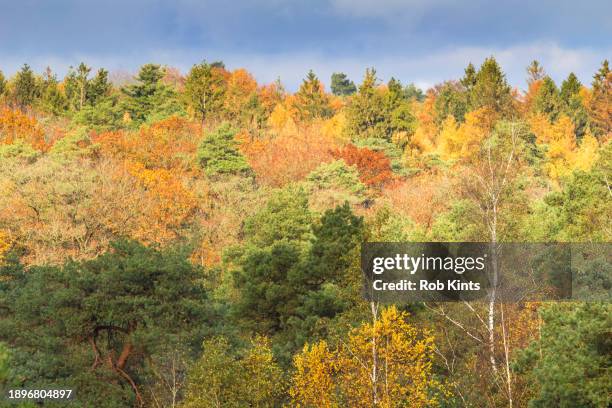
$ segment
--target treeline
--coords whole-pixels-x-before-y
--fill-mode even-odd
[[[606,407],[610,405],[609,305],[605,303],[503,303],[381,305],[363,300],[359,250],[363,241],[611,242],[612,74],[606,60],[587,86],[571,74],[558,86],[535,61],[527,69],[527,91],[512,89],[494,58],[488,58],[477,68],[469,63],[461,79],[444,82],[424,92],[393,78],[383,84],[371,68],[358,85],[341,73],[333,74],[331,92],[326,92],[317,76],[310,71],[296,93],[287,92],[279,82],[261,85],[244,69],[229,70],[220,62],[196,64],[185,76],[175,69],[149,63],[121,86],[111,83],[109,72],[81,64],[60,80],[49,70],[39,76],[26,65],[9,80],[0,75],[0,383],[3,388],[75,388],[74,406],[217,407],[336,407]],[[610,254],[593,249],[573,264],[587,289],[610,294]]]

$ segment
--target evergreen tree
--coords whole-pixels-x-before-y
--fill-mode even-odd
[[[580,140],[585,134],[589,126],[589,122],[588,113],[586,107],[584,106],[580,92],[582,85],[574,73],[570,73],[567,79],[562,84],[560,92],[560,96],[563,106],[563,110],[571,119],[575,129],[576,138]]]
[[[468,109],[468,98],[469,96],[460,83],[448,81],[436,88],[436,98],[434,103],[434,107],[436,114],[435,119],[437,124],[439,125],[448,118],[451,114],[457,122],[463,122]]]
[[[419,102],[423,102],[425,98],[425,95],[422,90],[412,83],[411,83],[406,86],[404,90],[405,98],[408,100],[415,100]]]
[[[541,65],[537,60],[533,60],[526,70],[528,75],[527,80],[528,86],[535,82],[543,79],[546,75],[545,71]]]
[[[244,157],[238,149],[235,139],[236,130],[227,123],[221,125],[215,130],[206,135],[199,148],[197,153],[197,157],[201,166],[209,176],[214,176],[224,174],[247,174],[251,172],[250,168]]]
[[[552,304],[544,308],[541,313],[542,326],[539,338],[519,356],[517,367],[520,371],[529,373],[534,382],[536,393],[528,406],[537,408],[607,407],[610,403],[610,386],[609,369],[611,364],[612,346],[609,335],[611,308],[609,303],[586,303]]]
[[[296,107],[302,120],[310,120],[320,118],[326,118],[332,115],[332,111],[329,102],[329,98],[325,93],[322,84],[312,70],[310,70],[301,85],[295,96],[296,98]]]
[[[363,81],[359,87],[358,93],[352,97],[347,112],[347,121],[346,130],[350,136],[363,138],[372,137],[386,138],[390,136],[385,131],[386,114],[384,97],[378,89],[378,80],[376,76],[376,71],[373,69],[367,69]]]
[[[201,341],[203,329],[212,317],[203,288],[200,283],[201,272],[187,261],[183,254],[170,251],[161,252],[130,241],[121,241],[113,244],[111,251],[93,260],[81,262],[68,262],[62,267],[36,267],[26,270],[19,265],[0,266],[0,339],[14,346],[11,355],[9,384],[15,388],[78,388],[75,398],[77,406],[115,407],[142,406],[150,360],[174,345],[187,349]]]
[[[158,120],[176,113],[181,113],[182,109],[178,100],[178,96],[175,91],[161,81],[164,75],[164,71],[159,65],[151,64],[147,64],[142,66],[137,77],[138,83],[124,87],[122,90],[127,97],[124,103],[124,108],[130,115],[131,119],[136,126],[148,120]]]
[[[91,67],[89,67],[85,64],[82,61],[77,68],[70,67],[70,69],[65,82],[66,96],[70,102],[72,108],[76,111],[82,110],[87,100],[89,84],[88,77],[91,71]]]
[[[40,94],[35,76],[33,72],[28,64],[24,64],[21,70],[16,74],[14,90],[14,99],[16,103],[22,110],[31,105],[37,100]]]
[[[48,67],[43,75],[41,103],[42,103],[43,109],[56,115],[61,115],[67,108],[67,101],[63,93],[59,90],[57,78]]]
[[[210,115],[219,111],[223,105],[226,84],[221,76],[219,75],[217,70],[224,68],[221,66],[203,62],[193,66],[186,78],[184,95],[187,101],[188,105],[192,107],[200,121],[202,127]]]
[[[464,76],[460,81],[460,82],[465,88],[469,93],[476,83],[477,78],[476,77],[476,71],[474,65],[470,62],[464,71]]]
[[[483,107],[487,107],[498,113],[505,114],[510,113],[512,106],[511,90],[501,69],[496,60],[492,57],[485,59],[476,76],[475,82],[470,93],[470,110],[474,110]]]
[[[95,76],[91,80],[88,85],[87,102],[92,105],[97,104],[101,100],[109,96],[112,90],[112,86],[108,79],[108,71],[100,67]]]
[[[533,107],[534,111],[546,115],[551,122],[556,121],[563,108],[561,96],[554,81],[547,75],[542,81],[542,83],[534,100]]]
[[[6,90],[7,83],[4,75],[0,69],[0,97],[2,97]]]
[[[560,93],[561,98],[566,105],[569,104],[571,98],[579,94],[582,87],[582,85],[576,76],[572,71],[568,76],[567,79],[563,81],[561,86]]]
[[[589,112],[594,126],[595,133],[598,135],[605,135],[612,132],[612,72],[610,69],[608,60],[604,60],[599,71],[594,75],[594,79],[592,83],[592,96],[589,108]]]
[[[333,73],[331,77],[331,90],[334,95],[341,96],[346,96],[351,95],[355,93],[357,89],[353,81],[348,78],[346,74],[342,73]]]

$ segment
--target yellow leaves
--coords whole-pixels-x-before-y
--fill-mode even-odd
[[[311,345],[306,344],[301,353],[296,355],[294,359],[295,372],[293,376],[293,385],[290,390],[290,395],[295,407],[320,407],[324,408],[337,406],[334,393],[335,385],[333,377],[335,373],[335,355],[329,349],[325,341],[321,341]]]
[[[442,124],[442,129],[438,137],[438,149],[441,155],[445,159],[465,159],[473,156],[479,149],[480,145],[492,129],[496,116],[490,108],[484,107],[466,114],[464,123],[460,125],[457,124],[453,116],[449,116]]]
[[[35,149],[42,151],[47,150],[48,146],[44,138],[44,133],[42,129],[34,118],[30,117],[19,110],[10,109],[3,106],[0,110],[0,144],[12,144],[17,141],[22,141],[30,145]]]
[[[339,347],[331,352],[325,342],[305,346],[302,352],[294,357],[295,373],[293,379],[293,385],[290,392],[294,406],[303,407],[333,407],[337,406],[366,407],[394,407],[407,406],[414,407],[437,406],[438,402],[431,391],[443,388],[432,378],[433,338],[427,331],[422,331],[407,323],[408,314],[392,306],[382,311],[380,318],[374,322],[364,324],[350,333],[348,342],[342,342]]]
[[[596,139],[588,133],[583,138],[578,148],[577,145],[574,130],[574,126],[570,119],[565,115],[561,115],[557,121],[552,123],[544,116],[539,113],[531,117],[530,122],[531,130],[536,136],[536,140],[538,144],[547,146],[546,153],[547,162],[545,168],[549,176],[556,181],[572,172],[575,169],[579,169],[588,170],[596,160],[597,156],[598,143]]]
[[[346,116],[345,112],[341,111],[332,117],[324,121],[321,127],[321,131],[324,136],[330,139],[335,140],[341,142],[347,142],[345,133],[346,121]]]
[[[11,246],[9,235],[5,232],[1,230],[0,231],[0,265],[4,262],[5,258],[6,255]]]
[[[279,103],[275,107],[270,116],[268,120],[270,126],[273,132],[278,135],[293,135],[297,133],[297,126],[289,109],[288,110],[284,104]]]
[[[598,158],[599,157],[598,152],[599,145],[596,138],[589,133],[587,133],[582,139],[577,151],[574,157],[574,168],[579,169],[585,171],[589,171]]]
[[[246,70],[241,68],[232,72],[227,82],[227,88],[224,101],[225,107],[232,117],[237,117],[249,99],[257,90],[257,83],[251,74]]]

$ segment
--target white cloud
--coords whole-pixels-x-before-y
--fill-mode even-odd
[[[280,77],[289,90],[296,90],[309,69],[313,69],[323,82],[328,85],[332,72],[342,71],[359,84],[367,67],[375,67],[380,78],[386,82],[392,75],[405,83],[412,82],[424,89],[442,81],[462,77],[465,66],[470,62],[477,66],[488,56],[494,55],[505,72],[511,85],[521,88],[525,87],[525,67],[534,59],[539,60],[547,71],[559,84],[572,70],[584,84],[589,84],[604,58],[612,53],[612,48],[603,52],[585,48],[564,48],[554,43],[539,42],[502,48],[488,47],[465,47],[439,50],[421,55],[405,54],[375,56],[363,55],[351,57],[336,57],[313,52],[286,53],[271,55],[198,51],[160,50],[141,54],[108,56],[79,54],[66,58],[39,55],[35,59],[18,56],[4,56],[1,66],[10,76],[27,60],[36,71],[41,72],[47,65],[62,76],[70,66],[84,61],[95,68],[104,67],[110,70],[136,72],[140,64],[152,62],[174,66],[186,73],[193,64],[205,59],[210,60],[223,60],[230,69],[245,68],[254,74],[260,83],[269,83]]]

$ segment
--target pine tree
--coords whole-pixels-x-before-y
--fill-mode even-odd
[[[301,85],[296,95],[296,100],[295,104],[300,116],[301,120],[310,120],[320,118],[326,118],[331,116],[332,112],[329,102],[329,98],[325,93],[322,85],[317,77],[312,70],[310,70]]]
[[[542,81],[542,83],[535,98],[533,106],[534,111],[545,115],[551,122],[556,120],[561,112],[562,108],[562,100],[555,83],[548,75]]]
[[[192,67],[186,79],[184,94],[188,104],[192,107],[200,121],[202,127],[211,114],[218,112],[223,105],[225,90],[225,83],[222,77],[216,71],[223,68],[203,62]]]
[[[97,71],[96,76],[89,81],[88,87],[87,102],[92,105],[96,105],[99,101],[106,97],[110,95],[112,87],[108,79],[108,71],[102,68]]]
[[[569,104],[570,99],[574,96],[579,94],[582,87],[582,85],[576,76],[572,71],[568,76],[566,80],[563,81],[561,86],[560,93],[561,99],[567,104]]]
[[[0,98],[5,93],[7,84],[4,75],[0,69]]]
[[[41,96],[41,102],[44,109],[56,115],[62,114],[67,109],[67,101],[63,93],[59,89],[58,82],[56,77],[48,66],[43,76]]]
[[[339,96],[346,96],[351,95],[355,93],[357,89],[353,81],[348,78],[346,74],[342,73],[333,73],[331,77],[331,90],[334,95]]]
[[[529,85],[544,78],[546,74],[542,66],[537,60],[533,60],[526,70],[528,75],[527,80],[528,85]]]
[[[24,64],[21,70],[16,74],[14,93],[14,98],[17,105],[23,110],[28,106],[31,106],[39,96],[40,91],[37,85],[35,75],[28,64]]]
[[[493,57],[485,59],[476,76],[474,84],[470,94],[470,110],[474,110],[481,107],[487,107],[498,113],[507,114],[511,110],[512,104],[511,90],[506,80],[505,76],[497,62]]]
[[[612,130],[612,72],[609,67],[609,62],[605,59],[599,71],[594,75],[594,79],[592,85],[592,91],[593,93],[589,108],[590,115],[595,126],[596,134],[601,135],[609,134]]]

